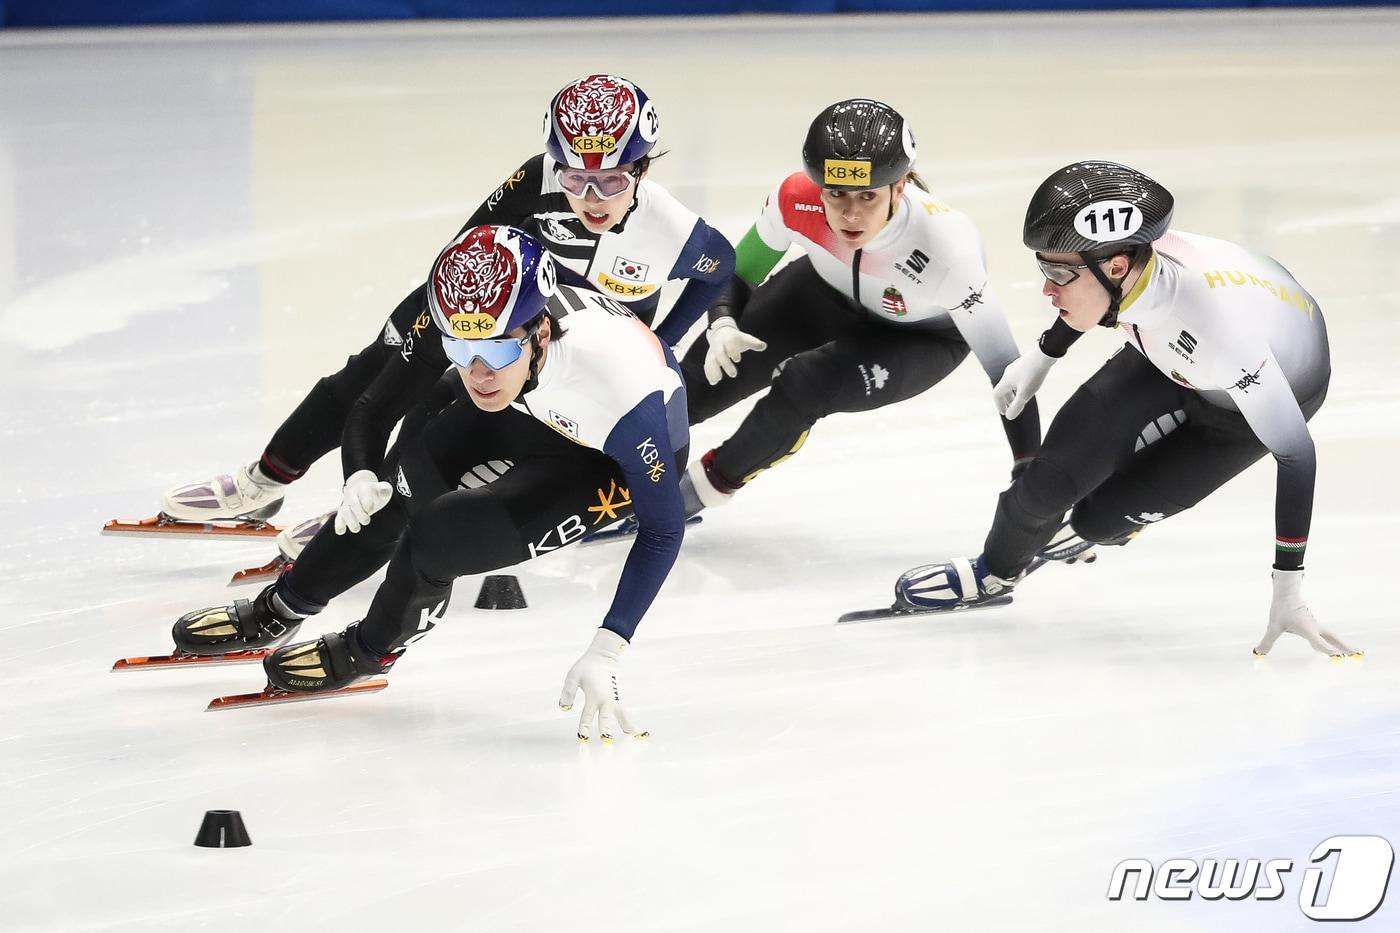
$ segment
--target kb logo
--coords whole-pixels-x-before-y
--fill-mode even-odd
[[[1292,859],[1248,859],[1242,864],[1239,859],[1214,860],[1168,859],[1155,869],[1150,861],[1135,858],[1122,861],[1113,870],[1107,894],[1109,901],[1120,901],[1127,897],[1141,901],[1153,896],[1162,900],[1190,900],[1198,893],[1202,900],[1278,900],[1286,893],[1284,877],[1294,869]],[[1299,908],[1306,917],[1316,921],[1360,921],[1372,915],[1383,904],[1395,857],[1390,843],[1381,836],[1332,836],[1314,847],[1309,862],[1322,866],[1335,858],[1326,895],[1322,893],[1326,867],[1307,867],[1298,895]]]
[[[863,160],[840,160],[826,159],[824,163],[824,183],[830,185],[864,185],[871,179],[871,169],[870,162]]]

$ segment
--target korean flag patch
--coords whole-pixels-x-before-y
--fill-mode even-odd
[[[621,257],[617,257],[614,262],[613,275],[624,280],[634,282],[642,282],[646,280],[649,269],[648,265],[640,263]]]

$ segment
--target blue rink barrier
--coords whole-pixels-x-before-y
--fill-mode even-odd
[[[79,26],[418,19],[678,15],[756,13],[799,13],[1106,9],[1237,8],[1241,7],[1393,5],[1400,0],[590,0],[586,3],[576,0],[0,0],[0,27],[70,27]]]

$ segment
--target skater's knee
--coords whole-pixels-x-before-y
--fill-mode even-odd
[[[1046,519],[1063,515],[1082,495],[1073,476],[1056,464],[1041,458],[1035,458],[1004,494],[1022,512],[1038,519]]]
[[[1100,543],[1117,543],[1145,525],[1162,520],[1189,508],[1196,503],[1167,496],[1143,482],[1127,477],[1115,477],[1076,506],[1071,516],[1072,527],[1082,538]]]
[[[800,414],[803,420],[809,423],[840,410],[843,397],[851,391],[853,384],[846,384],[830,364],[827,357],[809,352],[795,355],[780,365],[769,396],[776,402],[783,403]],[[852,373],[857,368],[851,364]]]
[[[1106,508],[1103,502],[1090,499],[1076,505],[1071,514],[1070,521],[1072,529],[1083,539],[1099,544],[1115,542],[1132,532],[1139,524],[1130,520],[1123,514]]]
[[[506,510],[498,504],[487,490],[472,490],[441,497],[410,520],[401,546],[407,553],[417,573],[433,583],[447,584],[457,577],[496,569],[517,562],[523,546],[518,528]]]

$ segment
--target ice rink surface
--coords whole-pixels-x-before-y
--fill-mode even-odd
[[[1400,844],[1400,666],[1390,547],[1397,525],[1400,196],[1400,12],[1303,12],[550,22],[70,33],[0,33],[0,380],[4,401],[0,618],[8,659],[0,717],[0,930],[928,931],[1292,931],[1316,928],[1296,903],[1312,847],[1333,834],[1378,834]],[[496,614],[471,609],[478,581],[462,580],[446,622],[404,658],[381,695],[272,709],[203,713],[209,697],[261,687],[258,668],[109,675],[113,658],[164,651],[179,613],[256,592],[225,589],[229,572],[271,557],[269,544],[99,537],[102,520],[152,514],[161,489],[246,463],[312,383],[369,340],[473,208],[539,146],[540,115],[558,85],[599,69],[630,75],[658,102],[666,150],[652,176],[736,240],[797,160],[806,124],[824,104],[857,94],[887,99],[911,120],[933,192],[979,222],[993,278],[1024,348],[1051,319],[1019,227],[1028,195],[1049,171],[1078,158],[1114,158],[1149,172],[1176,194],[1178,228],[1238,240],[1279,258],[1319,299],[1330,328],[1334,373],[1329,400],[1312,424],[1321,462],[1306,591],[1319,618],[1366,651],[1365,661],[1329,662],[1289,636],[1262,662],[1251,657],[1269,608],[1274,469],[1267,459],[1206,502],[1087,567],[1052,566],[1025,583],[1004,611],[836,628],[838,612],[886,603],[895,576],[910,565],[978,551],[1011,464],[983,374],[972,362],[912,403],[819,424],[806,448],[697,527],[624,663],[625,697],[652,739],[580,746],[558,688],[608,605],[627,545],[568,550],[519,569],[530,609]],[[1293,858],[1284,896],[1275,902],[1109,902],[1107,882],[1120,859]],[[1098,331],[1050,375],[1041,404],[1050,413],[1122,340]],[[297,521],[337,501],[339,460],[329,456],[290,494],[283,518]],[[241,809],[255,845],[221,852],[190,845],[208,808]],[[372,582],[335,604],[303,633],[342,628],[368,604]],[[1400,929],[1400,893],[1394,892],[1361,929]],[[743,409],[696,430],[697,451],[723,438]]]

